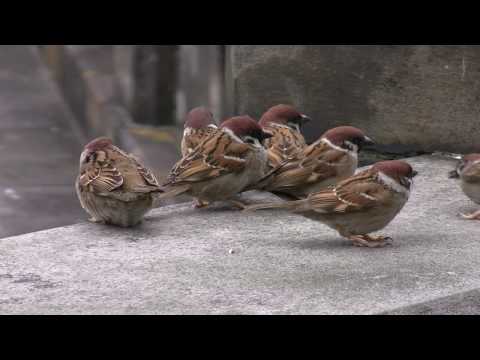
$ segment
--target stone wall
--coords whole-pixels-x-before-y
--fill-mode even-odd
[[[354,46],[288,45],[233,45],[229,48],[231,59],[231,70],[236,112],[249,114],[257,118],[270,106],[279,103],[293,103],[316,120],[306,129],[310,141],[314,140],[325,130],[338,125],[349,124],[362,128],[378,142],[388,146],[383,149],[396,149],[402,151],[441,151],[461,152],[480,151],[478,139],[480,107],[480,46]]]

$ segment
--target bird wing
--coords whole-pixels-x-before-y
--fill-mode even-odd
[[[127,154],[116,147],[107,151],[98,151],[95,157],[95,160],[87,164],[82,170],[79,180],[79,184],[82,189],[101,195],[105,195],[112,196],[118,193],[123,198],[128,194],[140,194],[161,191],[157,180],[154,174],[147,168],[142,165],[133,155]]]
[[[337,164],[342,163],[344,157],[348,156],[347,153],[334,149],[324,142],[318,142],[306,147],[292,158],[286,161],[268,174],[260,182],[260,184],[265,184],[265,190],[272,191],[281,191],[319,182],[329,178],[335,177],[337,173]]]
[[[263,129],[272,134],[272,138],[266,140],[265,144],[268,150],[269,165],[273,168],[278,167],[286,161],[292,159],[298,153],[303,150],[306,146],[305,140],[302,134],[297,131],[285,126],[268,126]]]
[[[198,146],[206,139],[214,133],[217,129],[211,126],[203,128],[194,130],[188,135],[184,136],[184,141],[186,148],[192,151]]]
[[[109,164],[105,164],[104,166],[95,166],[98,164],[92,164],[86,168],[81,174],[79,178],[79,185],[82,190],[100,194],[101,193],[108,193],[120,188],[124,183],[124,179],[121,173],[114,167]]]
[[[366,170],[340,183],[336,186],[310,195],[308,199],[312,210],[322,213],[346,213],[366,210],[381,205],[385,205],[393,201],[394,192],[390,191],[383,185],[376,180],[376,173],[370,170]]]
[[[206,139],[191,153],[178,162],[173,168],[165,185],[184,184],[204,181],[230,173],[236,173],[245,169],[246,163],[246,157],[250,149],[249,145],[235,141],[232,137],[222,130],[217,130]]]
[[[133,156],[129,156],[133,161],[136,167],[136,169],[138,173],[143,179],[146,183],[146,184],[151,186],[158,187],[160,186],[156,177],[151,170],[143,165],[138,159]]]

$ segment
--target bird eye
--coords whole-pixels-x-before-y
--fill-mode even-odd
[[[247,143],[251,144],[255,144],[255,140],[257,140],[250,136],[245,136],[243,139],[244,142]]]
[[[353,141],[353,142],[348,141],[344,141],[342,147],[345,149],[352,151],[354,150],[354,145],[358,145]]]

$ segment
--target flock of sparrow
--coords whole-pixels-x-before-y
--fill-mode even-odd
[[[186,194],[194,198],[194,208],[203,208],[216,201],[227,201],[246,212],[264,209],[286,209],[320,222],[334,229],[358,247],[384,247],[391,238],[368,235],[384,228],[394,219],[408,201],[413,180],[417,173],[407,162],[395,160],[378,162],[368,169],[355,174],[358,164],[358,153],[363,147],[374,143],[359,129],[349,126],[338,127],[328,131],[312,144],[308,146],[301,132],[302,126],[311,119],[289,105],[278,105],[267,111],[258,122],[248,116],[234,117],[217,126],[211,112],[204,108],[195,108],[187,116],[182,144],[182,159],[173,167],[166,182],[161,185],[152,172],[135,157],[117,148],[109,138],[99,138],[86,145],[80,159],[80,172],[76,182],[76,190],[82,207],[91,217],[92,222],[128,227],[135,226],[143,220],[144,215],[164,199]],[[480,154],[466,155],[454,173],[461,178],[463,191],[475,202],[480,204]],[[280,203],[265,203],[246,206],[235,196],[248,190],[259,190],[274,193],[284,200]],[[480,211],[463,216],[468,219],[480,219]]]

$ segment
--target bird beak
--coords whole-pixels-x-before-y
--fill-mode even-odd
[[[374,140],[373,140],[367,136],[365,136],[363,140],[363,145],[366,146],[372,146],[376,144]]]
[[[312,121],[312,119],[306,115],[302,114],[301,116],[302,120],[302,125],[304,125]]]
[[[418,172],[414,170],[412,173],[412,178],[416,177],[418,174]]]

